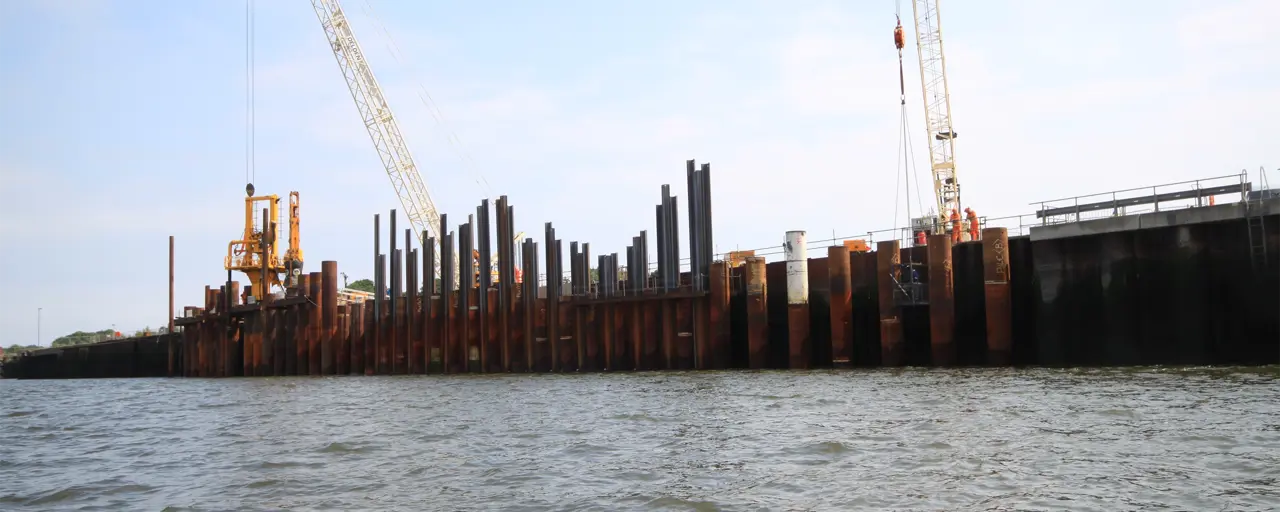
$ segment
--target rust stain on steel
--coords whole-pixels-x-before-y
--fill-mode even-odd
[[[269,310],[268,318],[273,338],[271,342],[270,353],[270,364],[264,365],[264,371],[271,376],[278,376],[283,374],[283,348],[286,342],[287,332],[285,320],[287,314],[287,310],[283,308],[274,308]]]
[[[523,274],[519,313],[522,329],[520,335],[524,370],[532,372],[536,367],[534,362],[537,331],[536,321],[537,317],[537,309],[536,305],[537,295],[538,272],[536,267],[537,257],[536,244],[530,239],[526,237],[521,252],[523,260],[522,264]]]
[[[943,233],[929,236],[927,243],[928,259],[929,314],[930,320],[931,363],[935,366],[949,366],[954,364],[956,352],[954,341],[955,317],[954,296],[953,261],[952,241],[949,235]]]
[[[203,318],[199,325],[200,332],[197,341],[196,354],[197,352],[197,367],[196,374],[200,377],[209,377],[208,365],[209,347],[210,343],[211,319],[209,315],[214,311],[214,292],[210,286],[205,286],[205,300]]]
[[[245,318],[245,330],[244,341],[241,348],[240,367],[240,375],[245,376],[253,376],[253,352],[252,348],[255,338],[261,335],[264,316],[268,314],[269,310],[265,309],[261,309]]]
[[[481,334],[482,332],[486,349],[484,353],[484,372],[489,373],[500,373],[506,371],[502,356],[504,351],[502,345],[502,331],[499,319],[499,290],[495,287],[484,289],[485,301],[480,304],[483,313]],[[490,266],[482,264],[482,271],[487,271]]]
[[[194,372],[193,356],[194,352],[193,348],[198,330],[198,325],[184,325],[182,333],[182,347],[180,355],[182,360],[181,369],[181,374],[185,377],[192,377]],[[187,316],[191,315],[191,310],[183,308]]]
[[[731,296],[730,289],[729,270],[726,262],[718,261],[712,263],[710,267],[710,293],[708,299],[708,320],[709,324],[708,345],[709,354],[707,367],[713,369],[727,369],[731,364],[731,321],[730,304]]]
[[[274,351],[276,344],[282,336],[279,330],[279,323],[276,316],[281,310],[277,308],[268,308],[263,316],[264,324],[259,327],[254,340],[255,349],[258,353],[258,364],[253,373],[258,376],[271,376],[274,365]],[[247,331],[243,335],[248,335]]]
[[[324,299],[323,295],[324,285],[323,277],[321,272],[313,272],[310,276],[310,296],[313,303],[310,307],[311,314],[308,344],[308,375],[321,375],[322,350],[321,346],[327,329],[324,324]]]
[[[408,373],[409,353],[408,324],[408,301],[401,297],[396,301],[396,305],[394,310],[395,318],[393,326],[395,332],[394,337],[396,341],[394,348],[394,355],[392,373],[396,375],[402,375]]]
[[[751,256],[746,258],[746,296],[748,351],[748,366],[753,369],[760,369],[767,368],[769,363],[769,347],[768,342],[769,334],[767,300],[767,286],[765,258],[761,257]]]
[[[579,370],[593,372],[603,370],[600,340],[600,329],[597,320],[598,306],[592,305],[574,309],[576,313],[575,323],[581,364]]]
[[[347,358],[349,354],[349,319],[347,311],[348,305],[339,305],[337,308],[337,320],[335,328],[335,341],[333,345],[333,374],[339,375],[343,375],[347,374],[349,362]]]
[[[323,330],[321,342],[320,374],[325,375],[333,375],[335,371],[335,344],[337,336],[337,317],[338,313],[337,296],[337,281],[338,277],[337,261],[322,261],[321,268],[322,281],[321,290],[322,298],[321,302],[323,323]]]
[[[635,362],[637,342],[633,339],[631,325],[635,323],[631,312],[636,305],[633,303],[621,303],[613,305],[613,335],[615,356],[618,370],[636,370]]]
[[[675,364],[676,302],[671,300],[657,300],[660,322],[660,352],[655,367],[662,370],[675,369]]]
[[[294,368],[293,375],[308,375],[309,354],[310,316],[309,308],[305,306],[295,307],[297,317],[295,343]],[[310,274],[300,274],[298,282],[298,292],[300,296],[306,297],[310,296]]]
[[[432,348],[438,346],[433,343],[433,338],[437,337],[437,323],[432,312],[435,306],[435,296],[436,282],[434,273],[436,242],[434,237],[428,236],[428,231],[424,230],[422,234],[423,245],[422,252],[421,277],[422,286],[424,291],[421,297],[421,319],[419,336],[422,347],[422,373],[432,372],[433,364]]]
[[[278,333],[278,337],[273,346],[273,364],[271,370],[273,376],[279,376],[286,375],[284,371],[286,356],[286,350],[288,343],[292,336],[292,332],[289,330],[288,317],[289,313],[293,308],[277,309],[273,321]]]
[[[526,316],[529,309],[525,295],[522,291],[523,287],[523,282],[521,287],[512,287],[518,289],[511,291],[515,296],[510,304],[509,323],[508,328],[509,332],[508,357],[511,372],[527,372],[529,367],[528,339],[526,336],[531,330]],[[530,279],[526,273],[524,279]]]
[[[662,349],[665,345],[663,315],[665,304],[657,301],[645,301],[626,304],[627,309],[631,312],[631,321],[628,325],[632,341],[635,370],[653,370],[661,368]]]
[[[468,306],[464,310],[463,302],[461,298],[463,293],[467,293],[467,304],[473,304],[471,289],[467,287],[463,287],[456,292],[458,299],[455,303],[455,327],[454,338],[455,373],[466,373],[471,371],[473,361],[478,365],[478,349],[474,343],[473,312]]]
[[[418,266],[418,253],[416,249],[409,249],[405,264],[406,274],[406,329],[407,351],[406,372],[410,374],[422,374],[425,361],[423,354],[423,340],[421,336],[421,326],[422,318],[420,312],[418,289],[419,291]],[[410,247],[411,231],[406,230],[406,248]]]
[[[447,318],[443,309],[444,301],[433,299],[431,303],[430,322],[433,328],[427,341],[427,354],[428,362],[427,369],[428,373],[436,374],[445,373],[445,361],[444,357],[445,343],[444,335]]]
[[[390,374],[391,359],[391,346],[393,341],[387,324],[391,318],[389,300],[383,299],[376,306],[377,313],[375,320],[375,345],[376,361],[373,373],[380,375]],[[386,258],[382,254],[379,261],[379,270],[385,279],[386,272],[385,268]],[[386,283],[384,281],[378,288],[378,295],[387,293]]]
[[[878,300],[880,305],[881,361],[882,366],[900,366],[903,362],[903,335],[899,308],[894,304],[893,293],[893,280],[890,276],[895,276],[901,261],[899,244],[897,240],[877,242],[876,261],[876,276],[878,287]]]
[[[348,306],[350,336],[349,334],[348,360],[349,362],[347,374],[357,374],[364,374],[363,362],[364,348],[363,331],[364,333],[364,319],[366,303],[353,303]]]
[[[393,287],[396,297],[391,303],[395,305],[391,308],[394,316],[392,323],[394,344],[393,345],[392,374],[399,375],[407,373],[409,358],[409,347],[407,314],[408,310],[404,287],[405,249],[397,249],[393,257]],[[410,239],[410,231],[405,231],[406,239]]]
[[[280,351],[281,369],[280,375],[294,375],[296,371],[296,365],[297,343],[298,331],[297,327],[298,321],[298,307],[291,307],[286,310],[282,320],[285,331],[285,339]]]
[[[599,338],[603,353],[603,369],[607,371],[617,370],[618,362],[615,357],[614,326],[614,306],[605,304],[598,306],[597,313],[597,324],[599,331]]]
[[[798,304],[787,304],[789,369],[808,369],[810,365],[810,325],[809,302]]]
[[[545,372],[550,370],[549,349],[546,337],[546,325],[545,298],[531,298],[532,308],[528,321],[532,324],[532,333],[528,344],[529,348],[529,372]]]
[[[838,368],[851,366],[853,360],[854,334],[853,330],[851,264],[850,251],[843,245],[828,247],[827,266],[830,298],[829,299],[832,365]]]
[[[708,295],[701,298],[693,299],[693,307],[691,316],[693,329],[694,361],[694,368],[702,370],[708,369],[712,366],[710,346],[711,339],[710,316],[710,298],[708,285]],[[708,264],[706,279],[711,279],[711,270]]]
[[[173,333],[175,328],[174,318],[174,238],[171,234],[169,237],[169,251],[168,308],[167,333]],[[175,375],[176,358],[176,349],[174,340],[170,339],[168,343],[167,362],[167,376],[172,377]]]
[[[362,328],[360,360],[358,366],[363,374],[369,376],[374,375],[376,367],[376,314],[377,310],[375,301],[369,300],[364,303],[364,315],[362,319]]]
[[[482,370],[482,354],[483,346],[481,342],[479,326],[480,322],[478,307],[478,288],[467,286],[468,299],[465,314],[465,326],[467,353],[467,372],[477,373]]]
[[[223,365],[224,370],[223,375],[228,377],[236,376],[241,360],[239,354],[243,345],[243,331],[241,324],[230,316],[230,308],[239,305],[240,283],[232,280],[227,288],[227,296],[223,298],[228,309],[223,319],[228,323],[224,328],[230,333],[224,346]]]
[[[903,362],[902,348],[903,330],[900,317],[893,317],[891,318],[882,318],[880,322],[880,334],[882,347],[881,358],[882,365],[888,367],[901,366]]]
[[[988,364],[1007,365],[1012,362],[1012,305],[1009,281],[1010,271],[1007,229],[1003,228],[987,228],[982,230],[982,253],[987,334]]]
[[[443,370],[445,374],[458,373],[459,369],[458,359],[462,356],[458,339],[460,329],[457,326],[458,319],[456,291],[447,291],[443,293],[445,297],[444,307],[441,313],[444,326],[444,331],[442,340],[443,350]]]
[[[565,297],[556,297],[556,309],[558,317],[558,342],[557,354],[559,359],[558,364],[558,370],[562,372],[577,372],[580,367],[578,340],[575,309],[570,306]]]
[[[673,333],[672,341],[673,345],[673,357],[669,369],[689,370],[694,369],[696,364],[694,313],[695,301],[690,297],[667,302],[672,304],[674,312],[674,318],[672,323]]]

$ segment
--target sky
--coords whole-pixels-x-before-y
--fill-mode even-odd
[[[807,230],[811,241],[901,226],[907,199],[932,202],[927,182],[918,194],[899,191],[900,106],[893,2],[715,0],[623,2],[577,0],[444,2],[343,0],[348,16],[394,112],[432,198],[455,226],[485,198],[505,194],[515,207],[516,228],[541,241],[543,222],[553,222],[561,239],[591,242],[593,253],[620,252],[641,229],[652,230],[661,184],[670,184],[685,212],[685,159],[711,163],[716,251],[777,247],[788,230]],[[304,0],[257,2],[254,8],[252,157],[248,159],[246,5],[236,1],[5,0],[0,35],[0,345],[44,343],[75,330],[158,328],[167,322],[167,237],[176,237],[176,307],[201,304],[203,288],[226,280],[222,257],[243,226],[243,194],[250,163],[258,193],[301,194],[301,239],[309,271],[332,259],[351,281],[372,276],[372,215],[401,208],[370,142],[313,10]],[[1269,23],[1280,18],[1280,1],[1218,1],[994,0],[943,4],[941,13],[958,167],[965,203],[989,218],[1033,213],[1031,202],[1266,169],[1280,182],[1280,146],[1272,142],[1280,105],[1280,36]],[[905,60],[908,121],[918,179],[926,179],[927,152],[910,1],[901,6],[908,38]]]

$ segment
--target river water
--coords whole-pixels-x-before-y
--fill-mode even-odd
[[[63,510],[890,510],[1280,510],[1280,367],[1243,369],[1016,370],[1007,369],[795,372],[726,372],[500,376],[0,381],[0,509]]]

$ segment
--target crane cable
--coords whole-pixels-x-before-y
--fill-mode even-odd
[[[246,112],[246,138],[245,161],[246,183],[251,184],[256,176],[256,159],[255,150],[256,140],[255,127],[256,115],[254,91],[255,87],[255,60],[254,17],[253,0],[246,0],[245,19]]]
[[[446,131],[446,141],[467,170],[471,174],[474,181],[485,196],[493,200],[494,196],[487,180],[477,168],[469,153],[463,148],[460,140],[427,90],[417,78],[418,74],[412,65],[410,59],[402,58],[403,54],[391,33],[381,21],[369,0],[364,0],[363,5],[365,14],[372,20],[387,39],[387,48],[397,63],[408,68],[410,74],[414,79],[418,88],[417,95],[432,117],[440,127]]]
[[[913,235],[911,223],[911,207],[910,203],[911,175],[919,173],[914,158],[914,150],[911,142],[905,95],[905,76],[902,51],[905,45],[905,37],[900,18],[900,0],[896,0],[895,5],[895,18],[894,41],[898,53],[900,94],[900,136],[896,168],[902,168],[903,182],[897,182],[897,185],[905,185],[906,205],[906,229]],[[900,187],[895,189],[894,225],[897,230],[898,200],[898,192],[904,192]],[[919,178],[916,182],[917,201],[920,212],[924,211],[919,185]]]

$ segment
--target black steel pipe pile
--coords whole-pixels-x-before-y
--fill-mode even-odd
[[[695,160],[687,160],[688,195],[690,199],[689,212],[689,221],[690,231],[689,236],[691,268],[690,275],[694,291],[702,291],[707,288],[710,265],[713,259],[713,250],[711,234],[710,199],[710,164],[703,163],[700,170],[695,170]]]
[[[579,297],[582,293],[582,277],[581,264],[583,263],[581,259],[581,254],[579,250],[579,243],[576,241],[570,241],[570,295]]]
[[[474,285],[474,271],[472,254],[472,216],[468,215],[468,223],[460,224],[458,228],[458,241],[457,239],[459,271],[458,281],[460,316],[464,318],[470,306],[470,291]],[[461,322],[465,326],[468,322]]]
[[[378,269],[381,267],[380,238],[380,214],[374,214],[374,265],[375,269],[374,276],[374,285],[375,289],[374,302],[374,317],[379,319],[382,309],[382,285]]]
[[[390,290],[390,296],[388,306],[389,315],[394,317],[396,311],[398,296],[397,278],[395,266],[397,248],[396,239],[396,209],[391,209],[389,218],[390,242],[389,252],[392,263],[389,286]]]
[[[652,287],[649,280],[649,258],[647,230],[641,230],[639,238],[639,252],[640,256],[639,267],[641,271],[640,286],[643,291]]]
[[[670,195],[670,186],[665,184],[662,187],[662,203],[656,206],[656,214],[659,258],[658,263],[658,277],[662,290],[669,290],[679,287],[680,266],[679,261],[679,235],[677,197]]]
[[[636,276],[643,272],[637,272],[638,267],[637,262],[637,254],[635,237],[633,237],[633,244],[626,247],[626,262],[627,278],[624,287],[624,293],[633,293],[636,288]]]
[[[436,293],[436,278],[434,269],[436,258],[436,239],[428,235],[429,231],[423,230],[423,243],[423,286],[425,291],[424,304],[424,310],[429,312],[432,295]]]
[[[481,204],[477,212],[478,229],[477,234],[477,247],[479,255],[480,284],[481,296],[479,304],[483,307],[487,305],[486,292],[492,285],[492,258],[490,241],[491,237],[490,228],[490,213],[489,202],[486,198]]]
[[[582,295],[590,295],[593,287],[593,280],[591,274],[590,243],[583,243],[581,246],[581,252],[580,256],[583,282]]]

